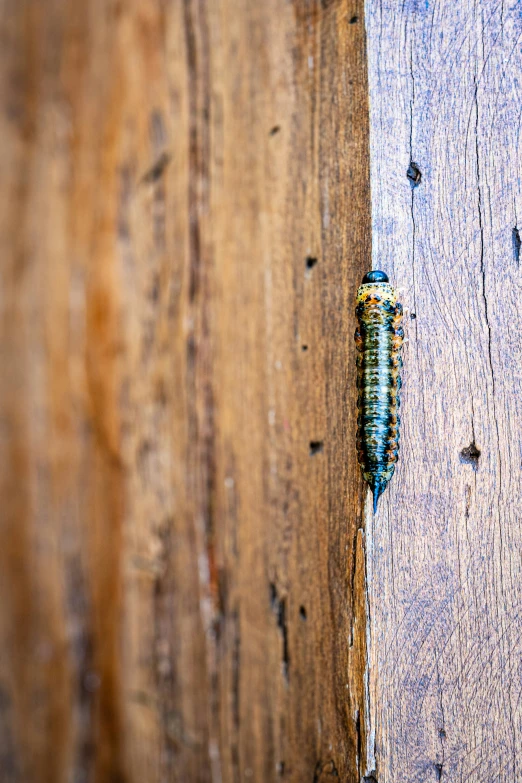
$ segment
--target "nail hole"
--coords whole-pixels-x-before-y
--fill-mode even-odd
[[[156,276],[153,281],[153,283],[150,292],[150,298],[152,302],[157,303],[159,298],[160,292],[160,285],[158,277]]]
[[[164,151],[153,165],[143,176],[141,182],[145,184],[152,184],[157,182],[162,176],[171,160],[171,156],[168,152]]]
[[[304,352],[308,350],[308,345],[302,345],[301,348],[302,351]]]
[[[309,443],[310,449],[310,456],[313,456],[323,451],[323,442],[321,441],[313,441]]]
[[[355,24],[359,21],[359,17],[355,15],[354,16],[353,15],[348,23],[352,25]]]
[[[96,691],[100,687],[101,681],[100,675],[94,671],[88,671],[85,675],[82,683],[84,688],[87,692],[92,693]]]
[[[435,763],[435,769],[437,777],[437,781],[442,779],[442,775],[443,765],[439,763]]]
[[[420,183],[422,178],[422,174],[419,168],[415,162],[411,161],[406,174],[412,188],[417,187]]]
[[[318,259],[315,257],[308,256],[306,259],[306,266],[308,270],[311,270],[317,263]]]
[[[280,761],[278,765],[277,771],[280,776],[283,776],[285,772],[285,763],[284,761]]]
[[[460,462],[463,464],[470,464],[476,472],[478,466],[478,462],[481,452],[477,447],[473,440],[470,445],[462,450],[460,453]]]
[[[307,615],[306,608],[302,605],[301,604],[299,611],[300,616],[303,621],[306,621],[307,619]]]
[[[280,126],[278,125],[276,125],[272,127],[269,133],[270,136],[275,136],[280,130]]]
[[[417,318],[416,313],[412,312],[410,315],[410,319],[413,320],[415,320]]]
[[[442,738],[446,738],[446,732],[444,728],[440,728],[439,731],[439,736]]]

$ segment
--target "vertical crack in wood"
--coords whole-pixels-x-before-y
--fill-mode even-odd
[[[350,651],[352,656],[351,671],[352,680],[351,691],[359,694],[354,716],[356,740],[356,765],[358,780],[362,780],[373,762],[373,754],[368,758],[369,737],[371,738],[370,722],[368,654],[369,634],[370,626],[369,619],[370,605],[368,593],[368,584],[366,572],[366,535],[364,529],[360,527],[356,532],[353,548],[353,562],[351,588],[352,592],[352,622],[350,646]],[[359,683],[353,681],[360,673],[363,682]],[[360,668],[355,664],[358,659],[361,663]]]
[[[413,65],[413,36],[410,53],[411,98],[410,101],[410,130],[409,143],[410,169],[415,166],[413,184],[410,177],[411,189],[411,210],[412,232],[412,278],[413,300],[414,311],[417,310],[415,291],[415,258],[416,228],[414,202],[415,196],[415,189],[421,181],[421,174],[416,164],[413,163],[413,115],[415,100],[415,79]],[[417,325],[415,324],[416,333],[417,331]]]
[[[365,608],[365,646],[364,689],[364,703],[365,737],[366,744],[365,753],[365,764],[362,768],[363,776],[362,781],[366,780],[366,775],[372,775],[377,768],[375,743],[376,733],[372,718],[370,669],[371,647],[371,572],[373,537],[373,503],[371,493],[367,492],[364,510],[365,530],[363,542],[364,562],[364,586]]]
[[[512,235],[513,251],[514,259],[518,267],[520,264],[520,255],[521,243],[520,230],[518,226],[514,226],[512,230]]]
[[[443,702],[443,693],[441,684],[439,662],[439,655],[437,655],[436,660],[437,688],[439,699],[439,705],[441,716],[441,724],[438,730],[438,734],[441,747],[441,759],[439,763],[435,763],[439,781],[442,777],[445,760],[445,741],[446,737],[445,720],[445,714]]]
[[[482,292],[484,303],[485,318],[488,332],[488,355],[492,386],[492,407],[497,441],[499,496],[502,492],[503,476],[503,459],[497,409],[496,383],[492,353],[492,332],[488,309],[484,252],[484,234],[481,171],[480,165],[479,128],[479,107],[477,74],[475,71],[474,80],[475,133],[476,168],[478,199],[478,211],[480,234],[480,265],[482,276]],[[513,770],[516,778],[517,762],[517,734],[513,712],[511,696],[511,687],[509,687],[508,708],[508,717],[512,738],[512,752]],[[500,580],[502,593],[505,589],[505,581],[503,568],[504,556],[504,539],[503,522],[497,505],[496,515],[498,522],[500,549]],[[513,243],[517,267],[520,259],[520,236],[517,226],[513,230]],[[482,17],[481,22],[482,48],[482,55],[484,58],[485,48],[485,34],[484,21]],[[502,3],[501,14],[501,31],[504,32],[504,8]],[[485,176],[486,187],[489,184]]]
[[[215,444],[212,341],[210,326],[210,310],[212,306],[212,263],[209,230],[205,217],[210,213],[210,160],[211,87],[209,54],[210,42],[206,1],[184,0],[184,12],[189,108],[189,172],[188,195],[189,227],[189,282],[188,301],[190,330],[187,340],[187,398],[189,402],[189,418],[192,431],[190,442],[192,477],[188,480],[195,483],[195,520],[200,591],[200,611],[206,646],[209,717],[208,751],[213,783],[221,783],[221,764],[217,728],[219,717],[216,631],[219,621],[217,570],[216,566],[214,518],[215,474]]]
[[[277,625],[281,635],[281,668],[286,686],[289,682],[289,667],[290,663],[289,646],[289,640],[287,610],[287,602],[285,596],[280,596],[275,583],[271,581],[270,586],[270,602],[272,610],[276,617]]]
[[[480,164],[479,131],[479,110],[477,73],[474,74],[475,137],[476,170],[478,202],[478,215],[480,235],[480,267],[482,279],[482,296],[484,304],[484,312],[488,336],[488,358],[492,389],[492,408],[495,426],[497,444],[498,464],[499,495],[502,493],[502,451],[500,447],[500,436],[496,400],[496,386],[492,353],[492,332],[488,309],[488,305],[486,289],[486,277],[484,251],[485,251],[484,238],[483,209],[482,188]],[[504,577],[503,568],[504,556],[503,523],[497,506],[496,514],[498,522],[500,549],[500,579],[502,592],[504,590]],[[511,697],[508,701],[510,726],[513,739],[513,769],[516,770],[516,731],[512,711]],[[484,53],[484,24],[482,19],[482,44]]]

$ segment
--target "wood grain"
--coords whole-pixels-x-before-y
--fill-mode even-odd
[[[376,734],[366,766],[372,767],[375,752],[378,783],[404,781],[514,781],[521,777],[520,573],[522,545],[519,504],[521,475],[520,336],[521,331],[519,233],[522,209],[519,134],[522,19],[517,4],[479,2],[373,2],[366,2],[369,64],[373,265],[389,272],[392,282],[406,289],[405,302],[417,317],[408,324],[409,345],[405,347],[401,456],[395,476],[369,532],[371,730]]]
[[[366,645],[362,487],[354,451],[355,412],[353,296],[369,261],[370,233],[367,89],[362,0],[281,3],[240,0],[44,0],[7,0],[2,4],[0,72],[0,459],[1,469],[0,552],[0,779],[9,783],[112,782],[359,781],[366,737],[363,684]]]

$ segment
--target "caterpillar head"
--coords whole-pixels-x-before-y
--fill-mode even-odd
[[[389,283],[388,276],[383,272],[379,270],[372,270],[363,277],[361,285],[358,290],[357,295],[357,303],[371,303],[386,300],[393,304],[397,302],[397,295],[394,288]]]

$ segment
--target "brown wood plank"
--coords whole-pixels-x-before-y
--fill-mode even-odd
[[[519,220],[521,215],[519,127],[522,24],[518,4],[479,2],[369,2],[367,7],[372,173],[373,265],[388,271],[394,283],[406,289],[405,302],[417,317],[408,324],[409,345],[405,349],[401,458],[394,478],[368,531],[371,614],[370,684],[372,729],[377,770],[378,783],[439,780],[484,782],[521,779],[520,559],[522,546],[519,503],[521,468]],[[421,173],[421,182],[412,188],[406,172],[413,161]]]
[[[215,398],[217,451],[214,517],[217,573],[223,602],[217,654],[225,656],[220,678],[222,770],[223,780],[314,780],[357,779],[357,711],[360,707],[364,635],[362,611],[354,633],[352,593],[360,482],[353,454],[353,290],[368,260],[368,185],[366,97],[364,79],[362,4],[293,5],[224,2],[212,26],[221,43],[222,60],[214,95],[223,126],[212,127],[217,146],[214,157],[215,208],[220,210],[214,225],[215,271]]]
[[[1,15],[0,96],[0,446],[1,482],[0,533],[0,779],[14,783],[295,781],[358,780],[365,739],[363,684],[365,653],[364,537],[361,527],[362,486],[355,460],[353,295],[369,260],[370,231],[367,91],[362,0],[303,2],[84,0],[6,1]]]

